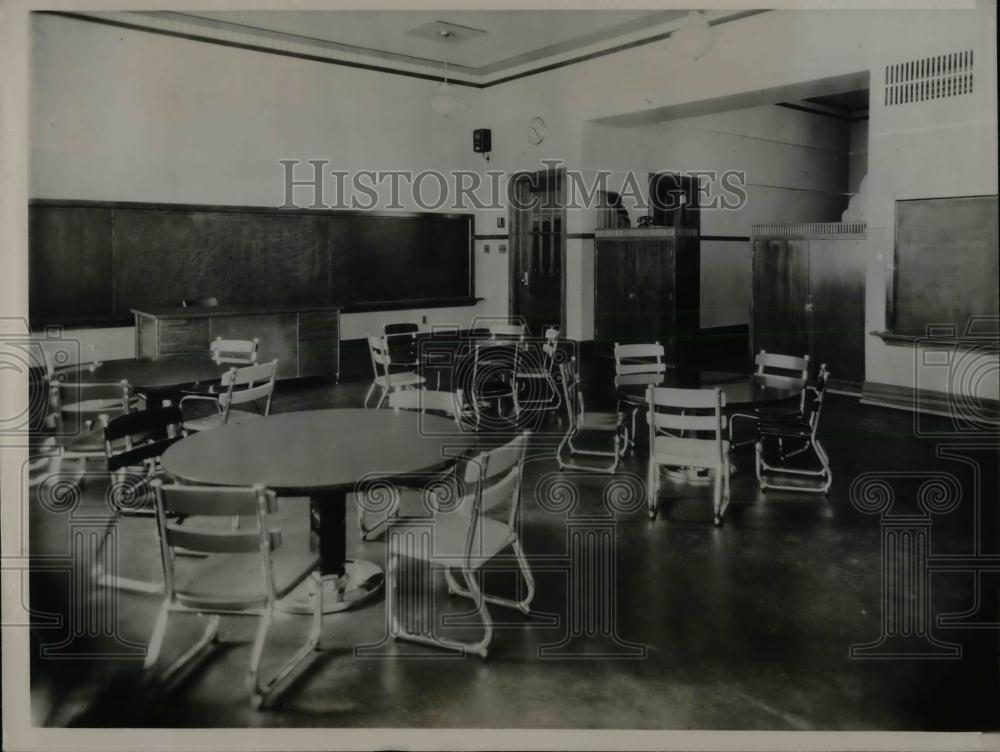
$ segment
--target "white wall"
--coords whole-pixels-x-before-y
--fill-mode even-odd
[[[331,170],[371,170],[478,169],[483,161],[471,151],[471,130],[480,124],[480,91],[468,88],[461,93],[466,106],[446,119],[429,108],[432,82],[116,28],[54,16],[34,16],[32,28],[30,197],[45,198],[262,206],[276,206],[284,201],[284,174],[278,159],[326,159]],[[344,337],[361,336],[383,320],[441,321],[443,317],[464,324],[494,303],[485,301],[482,307],[402,311],[344,315]],[[119,358],[133,354],[132,328],[74,331],[88,351],[94,346]],[[477,254],[477,295],[497,294],[488,276],[490,265]],[[311,204],[312,189],[297,189],[296,200]],[[333,202],[333,181],[327,183],[323,199]],[[408,210],[419,210],[404,191],[403,202]]]
[[[645,190],[648,173],[664,171],[742,171],[745,176],[746,204],[738,209],[706,208],[701,211],[701,233],[708,236],[748,236],[754,223],[837,221],[847,203],[848,122],[775,106],[766,106],[682,119],[650,125],[622,127],[588,123],[584,131],[583,157],[587,170],[632,170]],[[750,265],[750,243],[706,240],[701,242],[701,328],[746,324],[749,319]]]
[[[494,132],[494,165],[537,169],[540,158],[561,157],[572,167],[587,164],[584,139],[585,122],[620,115],[638,116],[664,108],[733,96],[766,98],[771,90],[867,72],[872,82],[866,218],[873,226],[866,310],[868,331],[884,327],[884,262],[891,257],[894,203],[897,198],[997,192],[996,35],[995,2],[981,0],[974,10],[769,12],[718,27],[714,48],[697,62],[681,59],[669,39],[492,87],[484,92],[485,115]],[[944,101],[938,113],[935,103],[901,109],[890,116],[880,106],[885,65],[970,48],[977,50],[977,93],[974,97]],[[878,337],[867,337],[867,380],[905,386],[915,385],[913,348],[885,346]],[[550,129],[541,147],[528,146],[525,136],[526,124],[533,115],[543,117]],[[593,262],[586,250],[567,258],[567,280],[585,280],[583,269]],[[583,318],[567,322],[569,335],[586,337],[593,332],[583,307],[566,306]],[[996,378],[980,385],[980,395],[996,398]]]

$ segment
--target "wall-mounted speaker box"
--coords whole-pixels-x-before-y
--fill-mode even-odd
[[[489,129],[484,128],[474,130],[473,137],[474,153],[487,153],[491,152],[491,130]]]

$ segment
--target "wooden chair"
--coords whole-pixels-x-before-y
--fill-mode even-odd
[[[111,526],[118,525],[123,517],[152,517],[154,513],[150,483],[160,475],[159,458],[168,447],[183,437],[181,412],[179,407],[167,405],[134,412],[111,419],[106,415],[101,416],[104,447],[110,486],[107,498],[112,511]],[[107,575],[103,563],[104,558],[99,552],[94,573],[95,581],[104,586],[150,594],[162,592],[161,585],[131,578]],[[101,553],[108,539],[106,537],[101,547]]]
[[[186,431],[196,431],[207,430],[234,420],[241,420],[255,419],[269,415],[274,387],[278,360],[240,368],[232,368],[221,377],[218,395],[186,394],[180,401],[181,409],[187,403],[199,401],[213,403],[217,412],[208,416],[186,419],[183,424]],[[261,400],[265,400],[264,411],[253,413],[243,410],[231,410],[234,405],[255,405]]]
[[[726,421],[722,411],[726,401],[721,389],[681,389],[650,386],[647,393],[650,452],[648,484],[649,517],[656,517],[661,467],[708,469],[714,475],[713,501],[715,526],[721,525],[730,497],[729,441],[723,438]],[[680,431],[681,436],[674,435],[665,431]],[[710,435],[704,438],[693,434]]]
[[[829,376],[825,363],[820,368],[816,384],[807,386],[804,394],[808,394],[801,414],[761,416],[757,424],[757,436],[755,444],[756,472],[761,491],[773,489],[821,493],[827,496],[833,479],[828,455],[818,439],[819,421]],[[819,478],[819,486],[796,486],[779,484],[767,480],[767,473]],[[817,471],[793,467],[783,464],[785,460],[811,449],[821,466]],[[763,455],[764,444],[768,441],[778,441],[779,465],[767,464]],[[801,447],[790,452],[785,451],[784,445],[785,441],[795,441],[804,443]]]
[[[225,339],[220,336],[210,343],[210,359],[217,364],[253,365],[257,363],[259,342],[256,337],[252,340],[230,339]]]
[[[808,354],[801,357],[767,352],[762,348],[755,358],[755,371],[758,376],[769,379],[783,379],[808,381],[810,358]],[[803,389],[798,410],[767,408],[755,408],[753,413],[735,413],[730,416],[729,436],[732,447],[736,448],[755,443],[757,439],[752,436],[743,440],[736,440],[736,427],[745,421],[757,422],[763,417],[783,417],[801,416],[805,408],[806,393]]]
[[[618,377],[625,376],[665,374],[666,366],[663,361],[665,349],[658,341],[651,344],[628,344],[622,345],[616,342],[614,348],[616,387]],[[634,444],[637,430],[637,420],[638,406],[631,406],[631,412],[630,429],[626,431],[624,451],[628,451]],[[624,407],[623,401],[619,399],[616,406],[617,411],[624,412]]]
[[[556,457],[560,470],[570,469],[598,473],[614,474],[619,466],[622,454],[622,430],[624,426],[624,415],[620,413],[594,413],[585,411],[582,386],[578,372],[575,357],[560,366],[561,378],[569,426],[557,450]],[[613,447],[611,451],[579,449],[573,442],[580,434],[586,432],[600,432],[613,435]],[[562,459],[567,448],[570,455],[576,455],[613,458],[611,463],[605,467],[578,464]]]
[[[555,363],[559,345],[560,330],[556,328],[549,328],[545,331],[544,342],[537,348],[527,349],[519,359],[515,379],[520,392],[518,402],[521,407],[543,411],[558,410],[561,405],[561,397],[559,388],[555,380]],[[538,395],[535,390],[544,390],[545,396]]]
[[[187,308],[215,307],[219,306],[219,298],[212,296],[206,297],[186,298],[181,301],[181,308]]]
[[[434,414],[453,418],[457,431],[464,432],[474,426],[478,419],[471,406],[465,402],[463,391],[449,392],[419,389],[392,392],[388,397],[388,407],[394,410],[403,410]],[[375,533],[381,531],[386,523],[398,515],[400,500],[399,494],[394,492],[386,512],[372,524],[369,524],[370,511],[365,509],[364,503],[358,504],[358,521],[362,539],[366,541],[374,537]],[[433,476],[421,479],[422,483],[415,486],[409,483],[396,481],[393,485],[394,489],[403,488],[412,488],[418,490],[425,490],[443,481],[448,482],[454,474],[453,468]]]
[[[486,603],[516,609],[528,615],[534,594],[534,581],[518,535],[518,521],[524,460],[531,432],[524,432],[505,445],[480,454],[466,464],[463,477],[468,493],[462,497],[453,510],[436,512],[428,546],[405,546],[402,552],[391,545],[387,570],[387,606],[390,617],[390,628],[393,638],[486,656],[493,632],[493,623]],[[474,642],[465,642],[436,635],[432,627],[422,632],[415,632],[404,626],[412,623],[411,615],[399,609],[410,599],[398,597],[400,556],[410,556],[443,566],[449,593],[471,599],[484,629],[483,638]],[[514,600],[483,593],[477,580],[482,566],[511,547],[526,588],[524,597]],[[486,513],[505,503],[510,503],[505,520],[489,517]],[[465,584],[460,584],[452,573],[457,568]]]
[[[170,616],[176,614],[209,615],[209,621],[200,639],[155,678],[163,691],[169,690],[196,659],[204,657],[205,648],[218,643],[218,628],[222,616],[256,617],[260,619],[251,650],[247,679],[252,707],[257,708],[272,698],[278,687],[310,654],[319,649],[323,618],[323,590],[318,552],[284,548],[280,529],[272,528],[268,518],[278,508],[275,494],[260,485],[245,488],[168,485],[158,480],[152,482],[156,497],[156,513],[166,595],[157,617],[144,666],[151,678],[159,658]],[[312,624],[306,643],[270,677],[263,681],[259,670],[276,602],[311,576],[316,594]],[[189,574],[180,576],[175,569],[175,557],[180,550],[207,555]],[[234,517],[253,518],[254,526],[228,530],[211,524],[211,518]],[[182,526],[171,518],[180,515],[190,515]]]
[[[373,382],[365,396],[364,405],[366,409],[377,386],[382,391],[375,408],[380,408],[389,394],[396,390],[411,388],[424,385],[425,378],[413,371],[392,372],[393,362],[384,336],[368,335],[368,342],[373,371]]]

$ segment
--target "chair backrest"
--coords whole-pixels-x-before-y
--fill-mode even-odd
[[[369,334],[367,338],[373,370],[374,377],[385,376],[388,378],[389,368],[392,362],[388,346],[384,336]]]
[[[525,333],[525,326],[522,324],[494,324],[489,327],[490,336],[495,338],[502,337],[523,337]]]
[[[420,330],[420,326],[412,322],[402,322],[398,323],[388,323],[383,325],[383,335],[388,336],[411,334],[417,334]]]
[[[554,358],[558,348],[558,342],[561,332],[560,328],[550,327],[545,330],[544,337],[545,341],[542,345],[542,350],[549,362]]]
[[[806,380],[808,377],[810,355],[807,354],[801,357],[768,352],[762,349],[755,357],[756,373],[761,374],[784,376]]]
[[[560,372],[565,405],[571,429],[577,429],[582,419],[585,411],[582,387],[575,357],[560,365]]]
[[[221,377],[220,385],[223,390],[219,395],[218,402],[224,413],[224,422],[228,420],[231,406],[267,399],[263,415],[269,415],[278,362],[276,358],[270,362],[238,368],[232,368]]]
[[[692,440],[699,441],[705,438],[704,434],[710,434],[717,444],[721,458],[723,436],[726,428],[726,418],[722,413],[726,397],[719,387],[711,389],[685,389],[650,386],[647,391],[648,419],[650,430],[650,447],[659,433],[684,432],[684,436],[670,435],[679,441]]]
[[[466,462],[463,477],[466,488],[471,489],[471,503],[460,505],[458,514],[467,514],[470,520],[467,552],[471,552],[476,521],[478,517],[506,502],[510,502],[507,524],[513,529],[516,525],[520,502],[520,495],[524,461],[531,436],[531,431],[524,431],[504,445],[481,453]]]
[[[651,344],[628,344],[622,345],[616,342],[614,347],[615,369],[616,375],[622,375],[644,373],[661,373],[665,371],[664,356],[664,348],[658,341]]]
[[[419,389],[410,389],[391,392],[388,397],[389,407],[396,410],[410,410],[423,413],[428,412],[440,414],[453,418],[457,425],[461,426],[461,419],[467,407],[464,397],[463,390],[459,389],[454,392]]]
[[[810,395],[803,400],[803,413],[809,421],[814,437],[818,429],[819,420],[825,396],[829,374],[826,364],[821,364],[815,385],[810,385],[805,391]]]
[[[183,437],[182,428],[183,420],[180,407],[167,405],[129,413],[111,419],[102,414],[105,453],[109,472],[113,473],[124,468],[142,465],[145,461],[159,457],[169,446]]]
[[[270,601],[276,598],[271,553],[281,547],[282,541],[280,529],[272,529],[268,523],[268,516],[278,510],[275,493],[258,484],[252,487],[212,487],[165,484],[158,479],[152,482],[156,498],[156,512],[167,599],[173,599],[175,595],[174,557],[175,549],[204,554],[238,554],[260,558],[264,591]],[[237,528],[209,524],[208,518],[229,517],[256,518],[256,525],[241,525]],[[224,594],[220,592],[219,607],[225,606]],[[183,525],[179,524],[178,517],[186,518]],[[247,567],[248,577],[254,569]],[[211,598],[201,595],[201,601]]]
[[[219,298],[212,296],[206,297],[186,298],[181,301],[181,307],[186,308],[213,307],[217,307],[219,304]]]
[[[96,414],[116,412],[128,413],[131,408],[132,391],[127,379],[116,382],[88,382],[85,368],[79,374],[80,380],[56,378],[52,395],[61,413]]]
[[[226,364],[249,365],[257,362],[259,341],[255,337],[253,340],[227,339],[218,336],[210,345],[210,358],[218,364]]]

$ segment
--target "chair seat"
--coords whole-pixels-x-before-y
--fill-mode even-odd
[[[709,439],[679,438],[667,436],[656,436],[650,457],[651,462],[662,465],[679,466],[693,466],[705,468],[712,468],[719,467],[723,460],[719,455],[717,440]],[[729,441],[722,441],[722,458],[727,457],[729,450]]]
[[[424,377],[412,371],[403,371],[405,372],[391,373],[391,383],[393,387],[409,386],[423,384],[425,381]],[[379,386],[383,388],[388,388],[388,384],[384,375],[374,377],[374,382]]]
[[[422,559],[450,559],[455,567],[464,564],[469,519],[464,514],[453,512],[437,516],[434,522],[432,540],[432,551],[422,550],[419,546],[405,553]],[[480,516],[477,521],[477,528],[472,547],[470,566],[476,570],[512,543],[517,537],[506,524],[496,519]]]
[[[191,431],[199,431],[208,430],[224,424],[222,414],[214,414],[205,417],[187,420],[183,424],[184,430]],[[266,416],[243,411],[231,410],[227,423],[232,424],[261,419]]]
[[[581,430],[594,430],[617,431],[621,424],[621,417],[618,413],[610,412],[585,412],[582,423],[579,426]]]
[[[812,427],[807,420],[799,417],[779,420],[773,420],[762,419],[758,425],[758,434],[762,437],[788,437],[808,439],[812,434]]]
[[[104,454],[104,441],[103,428],[97,427],[83,432],[64,446],[65,452],[70,454],[97,453]]]
[[[244,554],[210,555],[203,560],[187,575],[177,582],[176,591],[178,602],[190,608],[218,608],[238,610],[263,605],[267,597],[262,566],[259,556]],[[297,548],[282,548],[272,553],[272,558],[276,595],[280,598],[287,594],[305,579],[319,564],[319,553]]]

